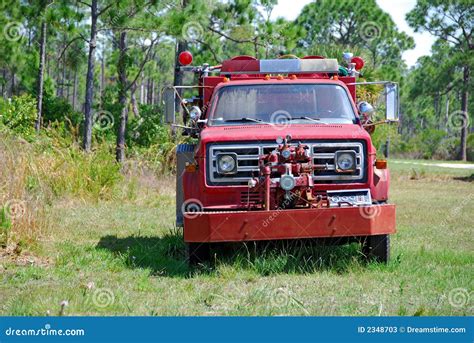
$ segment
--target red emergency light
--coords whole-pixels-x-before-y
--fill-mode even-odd
[[[239,56],[239,58],[230,59],[223,62],[221,70],[221,74],[297,74],[320,73],[338,73],[339,66],[336,59],[323,59],[319,58],[307,59],[278,59],[258,60],[249,56]]]
[[[184,66],[191,64],[193,60],[193,58],[192,54],[188,51],[184,51],[179,54],[178,59],[179,63]]]
[[[361,57],[357,56],[356,56],[351,59],[351,63],[355,63],[355,69],[357,70],[361,70],[363,67],[365,63],[363,59]]]

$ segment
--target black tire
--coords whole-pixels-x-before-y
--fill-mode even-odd
[[[388,263],[390,259],[390,235],[376,235],[372,236],[367,236],[362,244],[362,250],[367,259],[378,261],[376,262]]]
[[[196,266],[199,264],[203,264],[210,261],[210,247],[209,243],[186,243],[186,258],[189,266]]]

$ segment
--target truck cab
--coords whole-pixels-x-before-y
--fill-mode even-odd
[[[197,97],[182,99],[178,87],[171,87],[165,93],[167,117],[173,124],[184,129],[184,133],[195,137],[195,144],[182,144],[177,147],[177,225],[183,227],[189,262],[193,264],[204,262],[209,256],[209,249],[212,243],[299,239],[323,239],[334,242],[360,242],[365,256],[386,263],[390,258],[390,234],[395,233],[395,205],[388,203],[390,176],[386,160],[378,159],[370,135],[376,123],[370,121],[373,109],[367,102],[358,102],[355,88],[370,84],[380,84],[384,91],[386,118],[383,122],[392,122],[398,119],[398,97],[396,84],[391,82],[357,83],[356,79],[363,65],[362,59],[345,54],[346,65],[340,65],[337,60],[313,56],[302,58],[259,60],[249,56],[238,56],[214,67],[204,66],[182,68],[198,74]],[[185,114],[184,126],[177,124],[175,103],[180,104]]]

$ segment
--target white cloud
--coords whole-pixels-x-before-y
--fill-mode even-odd
[[[311,0],[279,0],[278,5],[274,7],[271,15],[271,19],[275,19],[278,17],[283,17],[288,20],[292,20],[296,19],[305,5],[312,2]]]
[[[377,4],[386,12],[391,15],[392,18],[400,30],[413,37],[415,44],[415,48],[404,52],[403,57],[408,66],[414,65],[419,57],[430,54],[431,47],[435,40],[435,38],[430,34],[426,32],[422,33],[415,33],[408,24],[405,19],[406,14],[416,6],[416,0],[399,0],[395,1],[385,0],[377,0]]]
[[[378,5],[386,12],[391,15],[392,18],[400,30],[405,32],[414,38],[416,44],[415,48],[404,52],[403,57],[408,66],[414,65],[417,59],[424,55],[429,55],[431,47],[435,39],[428,33],[416,33],[410,28],[405,20],[405,15],[416,5],[416,0],[399,0],[395,1],[389,0],[376,0]],[[274,9],[271,16],[272,20],[278,17],[283,17],[289,20],[295,20],[305,5],[312,2],[312,0],[279,0],[278,4]]]

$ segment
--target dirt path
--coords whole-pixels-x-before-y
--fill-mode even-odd
[[[419,165],[430,166],[434,166],[446,168],[463,169],[474,169],[474,164],[466,164],[446,163],[425,163],[421,162],[401,161],[390,161],[396,163],[410,164]]]

